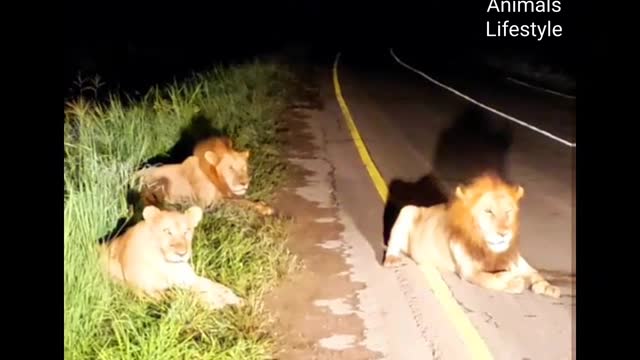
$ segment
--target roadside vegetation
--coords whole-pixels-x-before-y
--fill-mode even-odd
[[[112,231],[120,218],[132,216],[127,201],[127,191],[134,185],[132,175],[146,160],[167,151],[179,140],[182,131],[196,118],[205,118],[213,128],[233,138],[236,147],[251,150],[251,166],[253,177],[249,198],[266,201],[283,180],[285,168],[276,136],[279,116],[285,107],[293,77],[277,64],[256,62],[240,66],[216,70],[195,76],[188,81],[150,90],[142,99],[132,101],[112,95],[106,103],[98,103],[86,98],[78,98],[65,104],[64,139],[65,143],[64,258],[64,337],[65,359],[147,359],[151,360],[198,359],[269,359],[274,340],[268,329],[268,315],[262,308],[262,294],[294,269],[297,262],[284,246],[286,220],[275,217],[262,217],[249,210],[226,205],[214,213],[206,214],[194,236],[194,264],[198,272],[224,284],[249,301],[249,306],[207,312],[185,293],[178,293],[174,301],[158,304],[142,302],[104,277],[98,265],[97,250],[98,239]]]

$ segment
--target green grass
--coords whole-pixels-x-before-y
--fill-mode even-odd
[[[126,191],[134,185],[132,174],[145,160],[169,150],[179,138],[181,130],[196,116],[206,116],[214,127],[231,136],[237,147],[252,149],[251,165],[253,176],[250,198],[267,200],[283,179],[285,169],[276,135],[279,115],[284,109],[292,76],[276,64],[253,63],[197,75],[189,81],[162,89],[152,89],[142,100],[125,105],[119,98],[113,96],[107,104],[96,104],[80,99],[68,104],[65,111],[64,306],[64,331],[65,359],[268,359],[272,350],[273,340],[267,327],[268,314],[262,308],[261,295],[295,267],[297,262],[284,246],[286,221],[276,218],[263,218],[245,209],[223,206],[214,213],[205,215],[194,237],[194,263],[197,272],[228,286],[248,301],[248,306],[211,312],[194,303],[186,293],[178,293],[174,300],[155,304],[138,300],[125,289],[106,280],[98,266],[97,241],[114,227],[119,218],[130,215],[126,201]]]

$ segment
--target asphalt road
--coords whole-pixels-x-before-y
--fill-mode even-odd
[[[434,84],[398,64],[385,49],[367,54],[342,54],[338,71],[343,96],[373,159],[389,186],[392,197],[399,202],[417,202],[426,205],[443,200],[444,194],[430,180],[435,177],[449,188],[483,170],[494,169],[526,189],[522,213],[522,253],[534,267],[557,275],[552,281],[561,287],[566,295],[556,301],[529,293],[515,296],[487,291],[468,284],[449,274],[443,275],[454,296],[497,359],[571,359],[574,345],[575,303],[572,287],[575,268],[574,202],[573,191],[574,155],[572,148],[485,110]],[[474,68],[424,67],[415,62],[410,64],[451,87],[481,102],[569,141],[575,142],[575,102],[514,84]],[[359,160],[338,114],[337,123],[325,123],[330,158],[335,164],[336,195],[344,210],[353,220],[356,228],[368,241],[378,261],[382,258],[383,242],[394,210],[383,205],[365,176],[362,164]],[[416,322],[424,323],[441,359],[469,358],[461,348],[463,344],[414,270],[407,270],[403,286],[415,302],[419,300],[420,315],[414,315]],[[336,99],[326,89],[333,89],[330,74],[325,72],[322,76],[325,100],[334,110]],[[396,50],[396,55],[402,59],[402,50]]]

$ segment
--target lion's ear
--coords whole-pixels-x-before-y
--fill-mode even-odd
[[[250,155],[250,150],[246,150],[246,151],[241,152],[241,156],[242,156],[246,159],[248,159]]]
[[[204,155],[205,160],[213,166],[215,166],[219,163],[220,159],[219,158],[214,152],[210,151],[206,151]]]
[[[189,218],[193,227],[196,225],[201,221],[203,216],[203,212],[201,208],[197,206],[193,206],[191,207],[185,211],[185,213]]]
[[[515,196],[516,200],[520,200],[524,195],[524,189],[522,186],[518,185],[517,185],[514,190],[514,198]]]
[[[462,185],[458,185],[455,191],[456,197],[462,200],[466,199],[465,198],[466,193],[465,195]]]
[[[160,213],[160,209],[155,206],[151,205],[144,207],[142,214],[144,220],[150,220]]]

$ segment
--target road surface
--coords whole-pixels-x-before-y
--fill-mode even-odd
[[[477,106],[399,65],[385,48],[368,54],[343,52],[337,69],[342,95],[375,163],[385,180],[393,198],[427,204],[442,200],[443,195],[431,181],[434,176],[450,190],[457,182],[465,180],[483,170],[493,169],[526,188],[522,214],[522,252],[532,265],[547,272],[558,274],[552,280],[568,294],[557,300],[542,297],[529,293],[515,296],[487,291],[468,284],[449,274],[442,274],[455,299],[496,359],[571,359],[574,346],[575,302],[572,287],[575,268],[574,202],[573,193],[574,153],[572,148]],[[322,94],[330,118],[317,125],[323,134],[328,160],[332,162],[336,198],[345,213],[353,220],[355,231],[367,241],[379,263],[382,258],[385,234],[389,230],[393,209],[382,204],[356,151],[336,101],[330,69],[328,64],[323,70],[320,81]],[[573,143],[575,139],[575,103],[571,100],[532,90],[475,69],[444,67],[423,68],[415,61],[412,65],[447,85],[483,103]],[[466,359],[473,358],[459,333],[429,290],[416,267],[409,265],[388,278],[381,279],[385,284],[374,284],[375,279],[369,279],[370,286],[388,288],[390,293],[401,289],[405,304],[389,310],[388,325],[395,330],[388,341],[399,347],[414,347],[413,343],[402,344],[402,327],[409,333],[419,327],[423,339],[432,349],[430,354],[411,354],[417,358]],[[403,50],[395,50],[395,54],[402,59]],[[394,295],[380,293],[381,298]],[[393,301],[381,300],[386,305]]]

